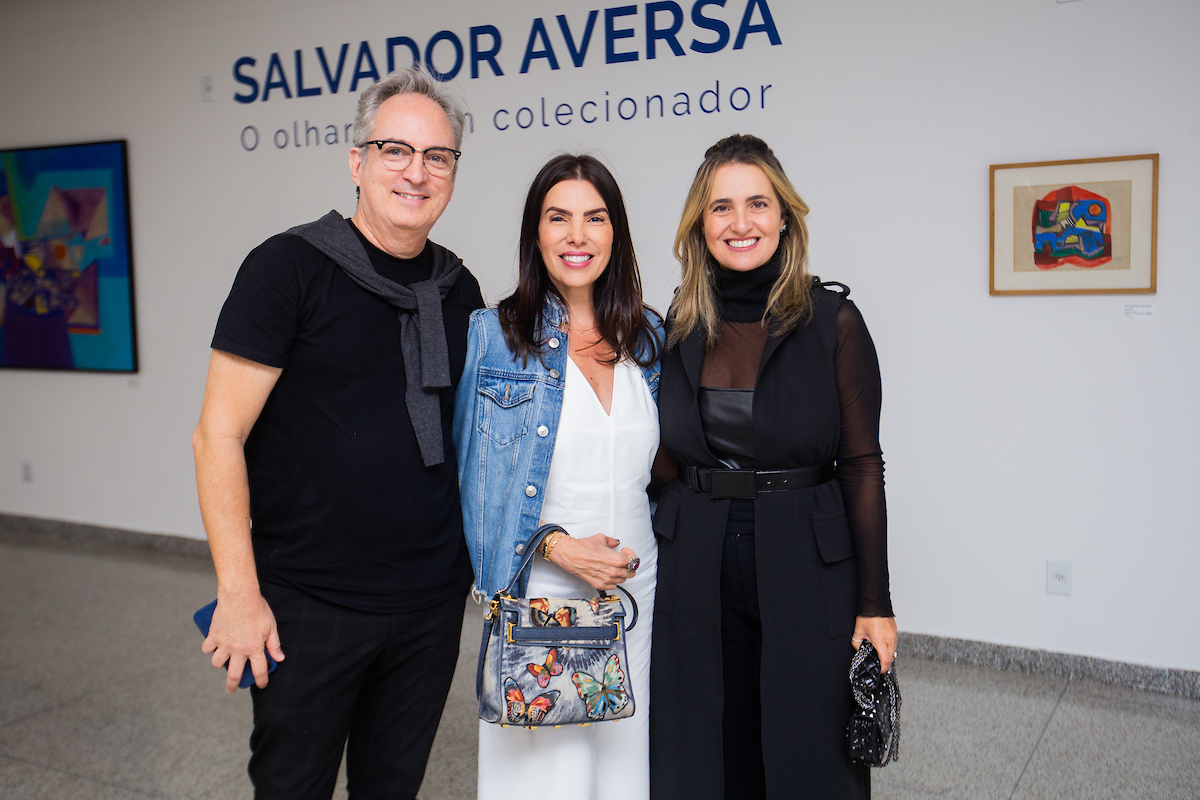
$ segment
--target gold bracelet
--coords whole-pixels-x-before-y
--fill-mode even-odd
[[[553,532],[545,542],[543,548],[543,557],[546,561],[550,561],[551,552],[560,540],[564,534],[562,530]]]

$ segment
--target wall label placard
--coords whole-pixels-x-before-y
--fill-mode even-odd
[[[1155,317],[1155,305],[1152,303],[1127,303],[1123,305],[1123,317],[1126,319],[1149,319]]]

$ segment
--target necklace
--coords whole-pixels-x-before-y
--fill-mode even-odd
[[[577,328],[571,327],[568,322],[568,328],[569,332],[584,333],[590,332],[595,330],[595,325],[587,328]]]

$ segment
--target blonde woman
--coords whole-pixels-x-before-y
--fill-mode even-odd
[[[847,760],[845,730],[852,704],[847,674],[854,647],[869,638],[888,669],[895,653],[896,629],[889,594],[882,456],[878,441],[880,382],[876,353],[862,318],[841,284],[822,284],[806,272],[807,209],[765,141],[735,134],[710,147],[689,191],[675,246],[683,277],[668,318],[659,394],[661,443],[679,469],[664,491],[653,521],[659,544],[659,578],[654,621],[651,689],[655,703],[651,734],[652,792],[656,800],[765,797],[864,798],[869,795],[868,770]]]

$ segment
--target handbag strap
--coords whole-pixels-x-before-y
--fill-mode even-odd
[[[524,547],[522,560],[512,579],[506,588],[496,594],[512,597],[514,589],[520,577],[532,561],[533,557],[537,554],[537,548],[546,536],[555,532],[560,532],[566,535],[570,535],[562,526],[552,523],[548,523],[541,526],[533,533]],[[632,595],[621,586],[615,587],[628,599],[632,610],[632,617],[630,623],[624,627],[626,631],[631,631],[636,625],[639,613],[637,604]]]

